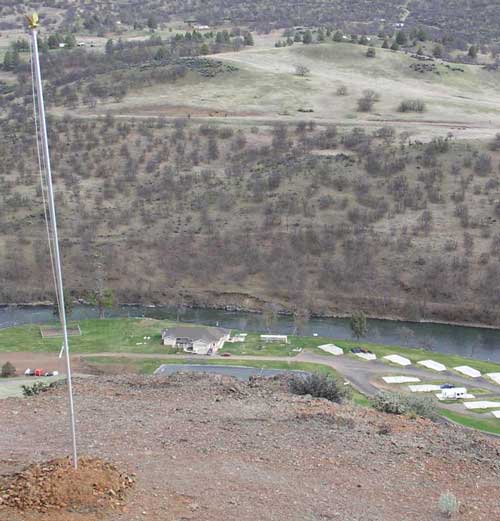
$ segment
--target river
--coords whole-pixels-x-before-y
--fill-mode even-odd
[[[443,324],[406,322],[369,319],[368,324],[368,334],[363,340],[376,343],[414,347],[425,347],[429,350],[492,361],[500,362],[500,330]],[[207,324],[253,332],[266,330],[262,315],[251,313],[206,309],[188,309],[182,311],[179,319],[185,322]],[[0,306],[0,328],[32,323],[45,323],[53,320],[52,307],[42,306]],[[316,335],[340,339],[352,339],[348,319],[340,318],[313,318],[303,327],[301,334],[309,336]],[[107,317],[148,317],[162,319],[176,319],[176,309],[165,307],[122,306],[106,312]],[[293,317],[279,316],[269,332],[280,334],[292,334],[294,330]],[[96,318],[98,314],[96,309],[90,306],[78,305],[73,310],[72,319]]]

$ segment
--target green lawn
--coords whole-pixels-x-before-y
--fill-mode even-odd
[[[70,346],[72,351],[78,353],[122,352],[170,354],[176,352],[160,345],[161,329],[171,326],[176,322],[163,320],[128,318],[114,318],[103,320],[83,320],[78,322],[83,335],[70,337]],[[420,360],[431,359],[442,363],[450,368],[461,365],[468,365],[479,370],[483,373],[500,372],[500,364],[457,356],[428,351],[421,349],[344,340],[339,340],[323,337],[307,337],[289,336],[289,344],[266,344],[260,341],[260,334],[249,333],[246,342],[230,344],[226,344],[222,351],[237,355],[270,356],[292,357],[299,352],[295,349],[302,349],[326,356],[333,356],[318,349],[317,346],[332,342],[348,351],[352,347],[361,346],[372,351],[380,358],[389,354],[399,354],[408,358],[414,363]],[[0,352],[32,351],[37,352],[58,352],[61,345],[61,338],[45,339],[41,337],[39,324],[0,329]],[[188,327],[195,324],[183,324]],[[145,340],[145,336],[152,338]]]
[[[320,341],[316,338],[288,336],[289,343],[266,343],[260,340],[260,333],[249,333],[246,338],[246,342],[226,343],[221,351],[237,355],[268,356],[296,356],[301,350],[306,349],[310,351],[316,351],[315,346],[325,343],[326,340]]]
[[[245,343],[226,344],[221,352],[228,352],[236,355],[269,356],[294,356],[297,352],[293,350],[298,348],[326,356],[332,356],[316,347],[320,345],[331,343],[343,348],[348,355],[351,348],[360,346],[370,350],[379,358],[392,354],[398,354],[410,359],[414,364],[419,361],[429,359],[442,363],[449,369],[457,366],[468,365],[484,373],[493,372],[500,372],[500,364],[430,351],[419,348],[413,348],[370,343],[360,341],[340,340],[324,337],[305,337],[289,336],[289,344],[266,344],[260,341],[260,334],[249,334]],[[389,362],[386,362],[391,365],[396,365]],[[458,372],[460,376],[465,376]]]
[[[441,414],[447,418],[467,427],[473,428],[479,430],[486,432],[500,435],[500,421],[493,417],[487,419],[479,418],[475,418],[446,409],[442,409]]]
[[[169,349],[160,344],[161,336],[161,329],[173,324],[172,322],[146,319],[121,318],[116,319],[96,320],[83,320],[78,322],[83,335],[70,337],[70,349],[74,352],[82,353],[115,352],[168,353]],[[28,325],[26,326],[14,327],[0,330],[0,352],[30,351],[37,352],[56,352],[60,350],[62,338],[41,338],[40,325]],[[145,335],[152,338],[149,340],[144,340]]]
[[[414,364],[422,360],[430,359],[442,363],[449,369],[458,366],[467,365],[476,369],[483,373],[496,372],[500,372],[500,364],[496,363],[435,352],[431,352],[424,349],[382,345],[363,342],[340,340],[334,343],[346,351],[353,347],[360,346],[370,350],[377,355],[378,359],[391,354],[399,354],[411,360]],[[464,377],[461,373],[456,373]]]

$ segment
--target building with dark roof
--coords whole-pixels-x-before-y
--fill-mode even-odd
[[[215,327],[205,326],[178,326],[162,330],[162,344],[169,346],[182,349],[186,352],[197,354],[211,354],[217,352],[230,337],[230,330]]]

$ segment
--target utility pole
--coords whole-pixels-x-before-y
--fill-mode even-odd
[[[72,441],[72,459],[73,467],[77,470],[78,464],[75,418],[72,385],[72,378],[69,347],[66,314],[65,308],[63,279],[59,243],[54,194],[51,169],[50,157],[43,92],[43,88],[40,65],[37,35],[37,29],[39,22],[37,13],[27,16],[32,42],[32,55],[34,74],[33,80],[36,86],[40,127],[40,137],[36,135],[37,145],[40,138],[44,160],[50,220],[50,229],[52,233],[52,246],[49,239],[49,248],[53,248],[54,264],[56,287],[56,295],[58,299],[59,315],[63,333],[63,345],[66,357],[67,378],[71,435]],[[35,105],[37,100],[32,100]],[[35,118],[36,116],[36,105],[35,107]]]

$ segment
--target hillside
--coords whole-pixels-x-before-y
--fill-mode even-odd
[[[74,297],[85,297],[100,283],[115,289],[121,302],[176,303],[215,306],[235,305],[258,310],[273,304],[299,315],[343,313],[361,309],[372,315],[499,324],[500,236],[496,227],[500,212],[499,72],[489,64],[451,62],[418,52],[413,43],[399,52],[381,48],[385,40],[374,36],[369,45],[336,42],[332,33],[320,44],[320,29],[314,32],[314,44],[294,43],[275,48],[280,32],[253,36],[244,28],[146,34],[126,39],[101,38],[98,48],[51,49],[46,40],[42,42],[42,66],[45,73],[53,168],[56,179],[66,282]],[[30,78],[26,52],[20,50],[0,96],[3,109],[0,175],[1,302],[33,301],[52,298],[41,196],[34,152]]]
[[[129,376],[89,378],[76,381],[76,401],[80,451],[110,461],[136,481],[122,505],[108,511],[69,509],[64,506],[44,512],[23,512],[0,505],[0,518],[11,521],[54,520],[75,521],[157,519],[164,521],[183,519],[212,521],[221,519],[260,520],[348,519],[352,521],[399,521],[410,518],[415,521],[437,521],[443,518],[438,505],[441,494],[450,491],[460,501],[460,518],[475,521],[496,519],[500,514],[498,502],[498,441],[457,427],[383,414],[348,404],[338,405],[319,399],[290,395],[283,381],[258,379],[244,384],[231,378],[179,375],[166,378]],[[66,418],[66,389],[60,387],[29,399],[0,400],[0,414],[6,425],[2,432],[1,486],[9,473],[17,472],[34,461],[40,462],[66,451],[66,424],[62,421],[50,422],[50,428],[27,430],[25,418]]]
[[[26,8],[38,8],[42,14],[44,23],[59,28],[79,32],[83,30],[94,32],[137,30],[151,25],[170,26],[184,20],[192,20],[197,23],[215,25],[222,23],[242,23],[254,30],[266,32],[275,28],[284,28],[296,26],[333,26],[351,33],[365,32],[374,33],[381,29],[387,31],[394,29],[395,24],[404,23],[408,29],[423,28],[435,39],[444,38],[455,48],[464,49],[468,43],[498,44],[500,36],[498,10],[495,3],[481,0],[455,0],[444,2],[432,0],[410,0],[403,2],[396,0],[313,0],[303,1],[281,0],[273,2],[266,0],[251,1],[247,0],[196,0],[187,3],[181,0],[168,0],[160,2],[156,0],[125,0],[117,2],[88,2],[84,0],[43,0],[39,2],[16,2],[12,0],[0,0],[0,14],[5,20],[2,29],[15,28]]]

